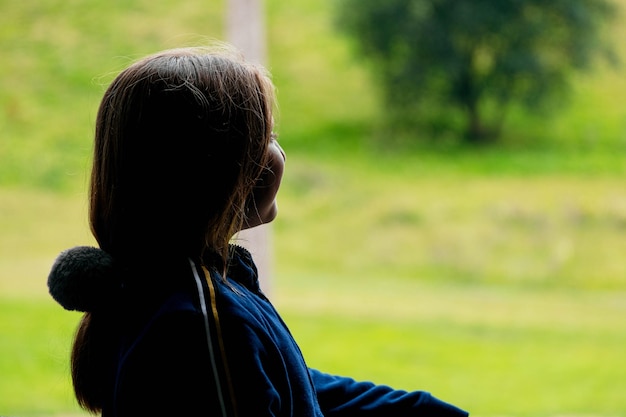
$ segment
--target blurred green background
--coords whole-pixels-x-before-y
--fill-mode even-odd
[[[480,416],[626,416],[626,223],[626,108],[621,102],[626,93],[624,71],[599,67],[591,74],[577,76],[572,102],[553,118],[544,120],[513,113],[501,145],[474,149],[422,142],[400,144],[380,131],[377,90],[362,62],[352,56],[350,42],[336,32],[333,0],[267,0],[268,63],[278,90],[280,140],[289,157],[278,218],[272,229],[275,263],[270,292],[312,367],[408,389],[425,389]],[[71,339],[79,314],[65,312],[48,297],[45,280],[56,254],[70,246],[92,243],[86,219],[86,191],[95,113],[103,91],[118,71],[140,56],[170,47],[204,44],[222,37],[224,6],[221,2],[126,0],[0,2],[0,416],[81,415],[71,394],[68,359]],[[626,60],[624,13],[611,30],[619,53]],[[626,1],[617,1],[623,12]]]

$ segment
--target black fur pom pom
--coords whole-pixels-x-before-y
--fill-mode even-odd
[[[90,312],[102,309],[114,303],[119,291],[120,285],[119,276],[115,272],[114,260],[109,254],[98,248],[82,246],[63,251],[57,258],[48,277],[48,287],[51,295],[64,309],[86,312]]]

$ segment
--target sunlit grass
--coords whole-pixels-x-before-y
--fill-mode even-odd
[[[626,285],[626,269],[620,255],[625,248],[623,236],[626,226],[626,200],[621,177],[539,176],[497,176],[466,173],[433,175],[419,171],[415,172],[398,160],[396,175],[373,165],[356,169],[336,167],[299,160],[288,165],[280,217],[276,227],[284,238],[276,243],[294,267],[314,268],[322,272],[339,271],[369,275],[389,275],[426,281],[474,282],[525,286],[620,289]],[[310,224],[300,236],[304,224]]]
[[[35,191],[24,189],[0,189],[0,273],[0,293],[5,297],[22,297],[39,299],[47,297],[46,281],[47,273],[56,255],[68,247],[80,244],[92,244],[87,224],[87,202],[85,193],[78,193],[71,195],[60,195],[39,190]]]
[[[8,298],[4,294],[0,299],[0,327],[2,334],[0,341],[0,372],[3,376],[0,380],[0,415],[38,416],[49,416],[62,413],[77,412],[78,408],[73,397],[69,372],[69,345],[78,317],[75,313],[60,313],[60,307],[51,300],[27,297]],[[6,272],[3,267],[2,273]]]
[[[476,415],[620,415],[623,405],[622,394],[626,386],[620,381],[624,370],[620,365],[623,345],[626,340],[624,324],[615,316],[624,315],[623,294],[591,295],[509,291],[485,288],[456,288],[418,285],[381,278],[376,282],[369,280],[351,280],[351,288],[331,286],[332,290],[320,291],[318,286],[303,286],[303,295],[297,296],[290,290],[280,297],[287,322],[293,324],[295,334],[312,366],[409,389],[423,388],[466,407]],[[520,398],[534,398],[531,403]],[[582,325],[576,320],[584,316]],[[312,280],[320,277],[308,276]]]
[[[410,389],[422,388],[471,409],[478,416],[590,415],[619,416],[626,408],[622,375],[626,370],[621,360],[626,334],[625,276],[621,256],[624,250],[622,221],[624,197],[619,176],[583,178],[572,176],[500,177],[477,173],[412,177],[410,167],[398,162],[396,175],[386,166],[358,169],[358,162],[341,167],[294,156],[289,161],[280,201],[280,214],[274,226],[275,276],[271,283],[271,296],[294,333],[311,365],[322,369]],[[0,346],[5,380],[15,380],[8,397],[0,396],[0,412],[17,415],[75,412],[70,399],[67,365],[71,332],[79,316],[65,312],[48,298],[44,281],[56,253],[72,245],[93,244],[87,229],[85,194],[64,195],[2,188],[2,255],[0,265],[0,325],[9,338]],[[33,408],[30,392],[20,387],[37,382],[38,406]]]

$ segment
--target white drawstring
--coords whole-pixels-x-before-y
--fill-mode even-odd
[[[224,399],[222,391],[222,387],[217,367],[210,329],[210,325],[207,307],[202,282],[197,268],[194,262],[190,258],[189,261],[193,272],[199,294],[201,310],[204,318],[205,329],[209,350],[211,365],[213,369],[213,373],[217,390],[218,397],[223,417],[227,417],[228,413],[227,413]]]

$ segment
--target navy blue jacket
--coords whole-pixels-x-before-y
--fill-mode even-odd
[[[407,392],[327,374],[308,368],[298,347],[284,322],[260,289],[254,264],[250,256],[245,250],[238,247],[226,280],[191,261],[185,266],[181,265],[176,279],[156,280],[150,291],[144,290],[147,283],[130,290],[123,307],[127,311],[121,316],[137,318],[123,320],[118,354],[114,362],[112,392],[107,394],[102,417],[159,416],[320,417],[360,416],[383,417],[423,416],[460,417],[468,414],[423,392]],[[176,286],[162,285],[157,282],[177,282]]]

